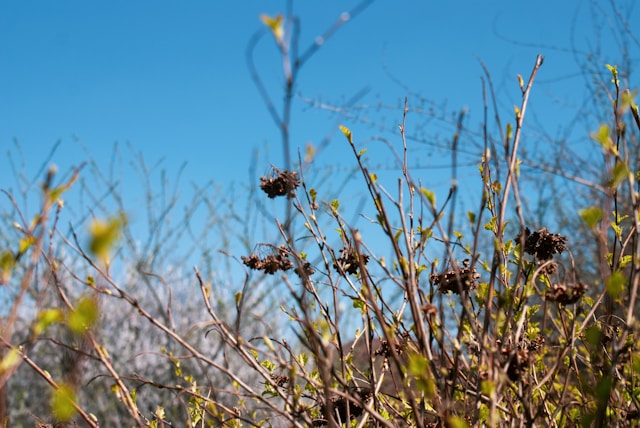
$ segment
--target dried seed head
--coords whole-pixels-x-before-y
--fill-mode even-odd
[[[252,270],[261,270],[268,274],[273,274],[279,270],[286,271],[292,268],[293,264],[287,255],[287,251],[285,246],[279,247],[272,253],[261,259],[257,254],[251,254],[247,257],[243,255],[241,258],[244,264]]]
[[[282,387],[286,386],[289,381],[289,377],[285,375],[279,375],[271,374],[271,378],[278,387]]]
[[[476,288],[477,284],[477,280],[480,276],[473,266],[469,267],[469,260],[467,259],[462,262],[463,267],[455,269],[439,274],[432,274],[430,278],[434,285],[438,286],[441,292],[444,293],[452,292],[458,295],[462,289],[467,292]]]
[[[410,334],[408,332],[404,332],[400,334],[395,342],[394,347],[396,354],[402,355],[408,345],[408,342],[410,338]],[[374,355],[381,355],[387,358],[389,358],[393,355],[391,345],[387,340],[381,339],[380,342],[380,347],[374,351]]]
[[[337,258],[333,265],[335,270],[340,273],[345,272],[354,275],[358,273],[359,267],[359,255],[350,247],[344,248],[340,251],[340,257]],[[369,260],[369,256],[365,254],[362,254],[362,259],[365,266]]]
[[[520,242],[524,234],[524,251],[527,253],[536,257],[540,260],[548,260],[552,258],[553,254],[560,254],[567,249],[566,243],[567,238],[558,234],[549,233],[546,227],[543,227],[532,233],[527,227],[516,237],[516,242]]]
[[[518,349],[513,352],[510,352],[507,359],[509,365],[507,369],[507,375],[511,381],[521,380],[522,375],[530,365],[530,358],[528,349],[524,348],[522,349]]]
[[[528,341],[527,341],[526,345],[528,350],[532,352],[537,352],[541,350],[545,340],[544,336],[540,335],[538,335],[535,339]]]
[[[278,196],[286,196],[289,198],[293,198],[293,191],[301,184],[296,172],[292,171],[282,171],[274,167],[271,175],[267,177],[260,177],[261,182],[260,187],[266,193],[269,198],[274,198]]]
[[[334,396],[330,398],[334,412],[340,422],[346,422],[350,416],[351,419],[361,416],[364,410],[362,406],[357,403],[340,396]],[[370,392],[364,394],[357,391],[352,392],[362,400],[365,401],[370,397]],[[327,423],[324,419],[318,419],[313,422],[313,426],[321,426]],[[321,405],[321,411],[323,415],[325,411],[325,405]]]
[[[549,290],[545,294],[545,300],[557,302],[558,303],[564,305],[575,303],[581,298],[588,289],[588,285],[583,283],[576,283],[571,285],[561,284],[553,284]]]
[[[303,263],[294,269],[294,271],[298,277],[304,280],[305,279],[309,277],[315,273],[315,269],[312,266],[310,262],[306,261],[303,262]]]

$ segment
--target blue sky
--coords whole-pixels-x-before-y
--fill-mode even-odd
[[[106,162],[116,142],[142,152],[150,165],[161,158],[170,175],[186,162],[184,182],[246,183],[253,150],[261,150],[258,173],[282,162],[278,133],[250,77],[245,60],[245,49],[252,35],[263,26],[258,16],[285,11],[285,1],[117,1],[101,2],[71,1],[4,1],[0,3],[0,145],[3,151],[1,188],[11,187],[12,179],[6,167],[6,154],[16,140],[25,155],[27,170],[34,173],[56,142],[60,142],[53,160],[62,170],[78,164],[89,155]],[[606,24],[611,18],[609,1],[542,1],[534,2],[474,1],[375,1],[363,13],[342,27],[306,64],[299,77],[292,119],[293,148],[318,143],[341,122],[353,129],[357,140],[363,141],[379,133],[385,133],[401,120],[401,108],[376,110],[375,105],[398,106],[408,94],[410,106],[417,104],[417,93],[453,111],[467,106],[471,124],[482,120],[480,58],[491,71],[501,105],[507,112],[520,101],[516,75],[528,76],[538,52],[546,56],[531,102],[536,121],[553,135],[563,128],[585,97],[583,77],[571,49],[585,53],[602,45],[603,52],[620,52]],[[343,13],[356,5],[356,1],[294,1],[294,11],[301,19],[301,49],[309,45]],[[275,102],[281,101],[282,72],[273,41],[265,36],[256,47],[256,64]],[[303,97],[338,105],[366,87],[366,95],[358,100],[368,120],[340,119],[304,102]],[[351,166],[342,135],[335,134],[319,162]],[[415,150],[426,167],[447,164],[424,147]],[[428,135],[449,136],[452,128],[436,121],[424,129]],[[436,186],[447,185],[447,174],[436,168],[424,175]],[[638,8],[631,6],[628,18],[632,28],[640,28]],[[386,164],[388,153],[372,154],[372,162]],[[408,128],[419,124],[425,117],[409,116]],[[601,34],[594,34],[594,22],[605,21]],[[367,125],[366,121],[385,125],[385,130]],[[583,134],[574,143],[587,145]],[[398,85],[390,75],[407,86]]]

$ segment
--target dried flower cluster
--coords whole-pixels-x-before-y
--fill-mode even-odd
[[[282,171],[274,167],[271,176],[267,177],[260,177],[261,182],[260,186],[263,191],[267,194],[269,198],[274,198],[278,196],[286,196],[289,198],[293,197],[293,191],[301,184],[296,172],[290,171]]]
[[[333,265],[334,269],[339,273],[344,272],[354,275],[358,273],[359,267],[359,254],[354,250],[350,247],[344,248],[340,251],[340,256],[336,260]],[[362,254],[362,260],[364,264],[367,264],[369,260],[369,256],[365,254]]]
[[[535,256],[540,260],[548,260],[552,258],[554,254],[560,254],[567,249],[566,243],[567,238],[558,234],[549,233],[546,227],[543,227],[532,233],[528,227],[517,236],[517,243],[522,239],[522,234],[524,234],[524,251],[528,254]]]
[[[537,352],[541,350],[545,340],[544,336],[540,335],[533,340],[525,340],[525,343],[529,351]]]
[[[331,400],[334,412],[337,416],[339,421],[345,423],[349,417],[353,419],[361,416],[364,410],[362,406],[341,396],[333,396]],[[371,398],[372,394],[371,390],[361,391],[354,390],[348,395],[359,397],[364,402],[368,401]],[[327,425],[327,421],[324,419],[315,419],[312,426],[323,426]],[[324,415],[325,407],[324,404],[321,408],[322,413]]]
[[[289,382],[290,381],[289,377],[285,375],[281,375],[271,374],[271,378],[274,382],[276,386],[281,387],[282,387],[286,386]]]
[[[536,264],[539,267],[543,265],[544,263],[544,267],[541,269],[541,273],[545,275],[549,276],[553,274],[557,271],[558,263],[552,260],[545,260],[547,261],[538,260]]]
[[[401,355],[407,347],[410,336],[406,331],[400,335],[399,340],[395,342],[394,346],[396,354]],[[374,355],[382,355],[386,358],[392,357],[392,349],[389,341],[382,339],[384,340],[380,340],[380,346],[374,353]]]
[[[511,381],[515,381],[520,380],[523,373],[528,369],[531,364],[531,354],[540,351],[544,342],[544,337],[540,335],[533,340],[524,339],[519,341],[515,349],[512,345],[507,345],[501,348],[501,352],[505,366],[508,363],[507,371],[507,375]]]
[[[480,276],[476,271],[475,266],[469,266],[469,260],[465,259],[462,263],[463,267],[438,274],[432,274],[430,278],[434,285],[438,286],[441,292],[444,293],[452,292],[458,295],[462,289],[467,292],[476,288],[477,284],[477,280]]]
[[[282,246],[277,248],[276,248],[274,253],[270,254],[263,258],[261,258],[256,254],[250,254],[248,257],[244,256],[241,257],[243,263],[251,269],[256,270],[261,270],[268,274],[273,274],[279,270],[286,271],[292,268],[293,264],[287,255],[286,247]]]
[[[545,294],[545,300],[552,301],[564,305],[575,303],[581,298],[588,289],[588,285],[583,283],[576,283],[571,285],[561,284],[553,284],[549,290]]]
[[[315,270],[309,261],[304,261],[300,266],[295,268],[294,271],[299,278],[304,279],[309,277],[315,273]]]

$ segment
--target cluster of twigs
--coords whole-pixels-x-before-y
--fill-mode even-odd
[[[109,224],[93,232],[91,251],[74,235],[61,243],[81,258],[92,273],[85,278],[71,271],[74,281],[82,284],[87,296],[76,300],[69,295],[53,251],[61,195],[76,179],[54,188],[51,175],[45,182],[41,212],[32,223],[23,218],[17,227],[23,235],[15,251],[3,255],[2,280],[8,284],[11,270],[24,265],[11,310],[1,323],[0,387],[5,388],[20,365],[27,365],[53,389],[51,408],[54,422],[100,426],[83,391],[89,379],[77,380],[80,356],[101,367],[100,379],[108,379],[119,409],[127,412],[129,424],[141,427],[184,426],[359,426],[393,427],[536,426],[632,426],[640,411],[637,302],[640,279],[640,205],[637,194],[637,175],[625,144],[629,130],[621,125],[628,111],[639,131],[638,107],[620,94],[615,68],[614,129],[603,127],[594,136],[610,163],[611,180],[607,183],[612,200],[628,197],[629,213],[614,212],[614,222],[606,223],[598,207],[590,207],[581,213],[597,239],[609,239],[611,251],[601,260],[603,278],[586,285],[571,262],[571,238],[526,222],[519,193],[519,153],[526,110],[534,81],[544,59],[539,55],[528,80],[519,79],[523,98],[500,140],[504,148],[500,156],[487,132],[480,167],[479,207],[469,214],[468,234],[453,229],[464,225],[455,215],[455,179],[444,203],[438,204],[435,195],[410,173],[405,133],[408,104],[399,130],[403,146],[402,169],[395,192],[388,189],[370,169],[349,128],[341,128],[354,154],[372,210],[365,213],[381,242],[346,223],[339,201],[323,202],[303,171],[277,170],[260,181],[267,198],[283,197],[288,205],[285,223],[275,222],[281,242],[261,243],[262,252],[241,257],[248,275],[277,275],[288,291],[279,309],[288,317],[291,335],[270,333],[248,335],[211,303],[221,297],[195,268],[195,278],[207,316],[186,335],[176,329],[170,313],[166,318],[153,313],[111,275],[108,258],[96,249],[111,243]],[[144,377],[112,362],[119,349],[108,349],[98,334],[101,304],[107,299],[135,312],[173,346],[173,351],[159,350],[176,377],[171,383]],[[62,323],[82,346],[69,347],[75,357],[75,376],[57,378],[29,355],[43,333]],[[61,308],[39,308],[30,325],[28,339],[17,340],[14,334],[17,314],[43,260]],[[168,390],[179,404],[177,415],[165,412],[171,403],[139,404],[144,388]],[[219,344],[221,358],[213,357],[201,342],[193,340],[193,331]],[[243,292],[234,294],[238,320],[243,317]],[[280,124],[288,124],[289,103]],[[267,22],[277,36],[278,21]],[[456,133],[451,144],[455,153],[459,137]],[[444,261],[434,259],[435,252],[444,252]],[[216,378],[196,374],[214,372]],[[293,73],[286,83],[293,88]]]
[[[455,243],[442,218],[449,205],[437,206],[434,195],[413,179],[405,162],[395,198],[369,170],[348,129],[343,129],[356,158],[376,213],[368,216],[382,232],[392,255],[391,261],[373,252],[365,236],[345,223],[336,201],[318,209],[316,192],[302,179],[302,198],[298,192],[290,200],[305,226],[305,233],[317,246],[316,274],[300,274],[294,282],[283,270],[282,278],[288,285],[293,303],[284,307],[305,350],[297,353],[285,340],[263,337],[267,350],[257,355],[254,369],[269,368],[264,377],[266,394],[280,403],[278,417],[287,425],[338,426],[352,422],[360,426],[426,426],[599,425],[631,426],[638,415],[637,373],[633,365],[638,356],[636,308],[638,251],[630,245],[636,241],[637,207],[625,233],[616,238],[623,246],[616,259],[598,260],[609,267],[609,276],[590,286],[579,280],[570,257],[570,238],[548,231],[545,226],[530,232],[520,208],[517,167],[517,154],[527,103],[535,75],[543,62],[539,56],[527,84],[522,86],[523,103],[515,109],[515,128],[505,133],[506,160],[494,160],[488,147],[481,163],[483,194],[480,209],[470,217],[472,236],[466,245],[457,233]],[[308,265],[308,256],[296,248],[297,236],[290,236],[280,227],[285,247],[274,247],[274,253],[283,254],[296,266]],[[616,145],[607,136],[602,148],[628,169],[622,134]],[[332,245],[318,218],[327,214],[336,222],[342,248]],[[451,267],[438,273],[428,251],[434,246],[444,246]],[[355,331],[341,327],[346,299],[363,320]],[[521,232],[507,236],[507,221],[512,193]],[[494,247],[483,260],[478,243],[483,232],[490,234]],[[503,183],[493,180],[500,165],[507,165]],[[633,194],[636,179],[630,171],[618,185],[627,180]],[[223,340],[235,343],[235,337],[222,335]],[[613,311],[602,303],[613,299]],[[633,195],[631,205],[638,207]],[[400,294],[400,300],[389,299]]]

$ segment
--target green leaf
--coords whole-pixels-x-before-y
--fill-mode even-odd
[[[10,280],[12,271],[15,266],[16,262],[14,254],[10,251],[4,251],[0,256],[0,284],[6,284]]]
[[[447,420],[447,424],[446,426],[450,428],[468,428],[468,424],[467,423],[463,418],[456,416],[450,416]]]
[[[126,223],[126,219],[122,213],[120,216],[111,218],[107,220],[95,220],[91,223],[89,232],[91,238],[89,248],[92,253],[104,261],[108,260],[112,248],[117,242],[121,235],[121,229]]]
[[[164,420],[166,416],[165,415],[165,411],[164,407],[160,406],[157,406],[154,414],[156,418],[160,420]]]
[[[367,149],[365,148],[364,148],[360,150],[358,154],[358,157],[361,157],[365,152],[366,154]]]
[[[619,108],[621,109],[621,113],[625,113],[627,109],[631,108],[633,110],[637,113],[637,106],[635,103],[635,98],[637,95],[637,91],[632,91],[626,90],[622,92],[620,99]]]
[[[60,186],[51,190],[49,197],[51,201],[55,201],[59,200],[60,196],[67,190],[67,186]]]
[[[20,359],[20,354],[18,350],[14,348],[10,348],[3,357],[0,363],[0,375],[12,369],[19,363]]]
[[[63,312],[59,309],[46,309],[38,313],[37,319],[36,323],[34,327],[34,334],[39,335],[43,333],[49,326],[56,323],[60,323],[64,321],[64,316]]]
[[[476,301],[480,306],[484,306],[486,302],[489,292],[489,284],[484,282],[480,282],[482,283],[478,283],[476,290]]]
[[[265,335],[263,338],[262,338],[265,345],[271,352],[274,352],[275,350],[273,343],[269,337]]]
[[[419,354],[411,354],[409,360],[409,371],[412,375],[416,376],[420,376],[429,369],[429,364],[427,358]]]
[[[618,162],[614,167],[612,171],[611,178],[608,183],[611,188],[615,189],[629,177],[629,170],[625,162]]]
[[[639,112],[639,108],[637,104],[632,103],[631,102],[630,107],[633,112],[635,116],[638,116]]]
[[[283,16],[279,14],[275,17],[271,17],[265,14],[261,14],[260,18],[265,25],[270,29],[276,40],[279,45],[282,42],[284,33],[283,22]]]
[[[350,129],[342,125],[339,126],[340,129],[347,138],[350,144],[353,144],[352,135],[352,133]]]
[[[621,269],[625,268],[628,264],[632,262],[633,258],[633,256],[631,255],[625,255],[621,257],[619,263]]]
[[[23,254],[36,242],[36,238],[33,236],[29,236],[22,238],[19,243],[18,255],[19,254]]]
[[[624,291],[627,281],[626,277],[619,271],[615,271],[607,280],[606,285],[606,289],[608,294],[613,298],[617,297]]]
[[[426,357],[422,355],[413,353],[409,357],[408,366],[409,372],[416,381],[416,386],[429,397],[432,397],[435,393],[435,388],[436,386],[431,374],[428,361]]]
[[[337,199],[333,199],[331,203],[331,207],[336,211],[338,210],[340,204],[338,200]]]
[[[93,326],[97,320],[99,315],[99,309],[97,301],[90,297],[82,297],[75,307],[74,310],[69,313],[66,322],[69,328],[74,332],[79,334],[83,333]]]
[[[580,215],[582,219],[589,228],[594,229],[599,223],[603,217],[603,211],[599,208],[594,206],[584,209],[580,211]]]
[[[484,228],[495,233],[497,232],[497,216],[493,216],[489,222],[484,225]]]
[[[72,388],[66,385],[62,385],[54,391],[51,403],[52,412],[57,420],[64,422],[68,421],[75,416],[76,412],[74,405],[76,399],[75,394]]]
[[[611,82],[618,86],[618,75],[617,66],[613,66],[609,64],[605,64],[606,67],[612,75],[613,78],[612,78]]]
[[[430,228],[420,228],[419,226],[418,231],[420,234],[420,245],[424,245],[427,240],[433,236],[433,230]]]
[[[610,223],[610,224],[615,233],[615,234],[617,238],[621,238],[622,233],[622,229],[620,226],[613,222]]]
[[[316,201],[317,195],[317,191],[313,188],[312,187],[309,191],[309,194],[311,198],[311,200],[314,204]]]
[[[588,343],[594,347],[598,347],[601,343],[604,336],[601,330],[595,325],[593,325],[585,330],[585,338]]]
[[[503,251],[507,254],[510,254],[515,248],[516,246],[513,240],[509,239],[504,243],[503,247]]]
[[[511,140],[513,133],[512,135],[513,128],[511,124],[509,123],[507,123],[506,128],[506,137],[507,141]]]
[[[316,153],[316,151],[314,145],[310,143],[306,144],[305,156],[304,161],[305,159],[305,163],[310,163],[313,159]]]
[[[436,198],[435,193],[425,188],[420,188],[420,191],[423,195],[429,202],[432,206],[436,206]]]
[[[610,136],[610,129],[608,125],[604,124],[603,123],[597,131],[591,134],[591,138],[593,139],[601,145],[603,149],[606,153],[617,154],[617,150]]]
[[[613,380],[611,376],[605,375],[598,383],[595,389],[596,396],[600,402],[606,402],[610,395],[611,389],[613,385]]]
[[[468,211],[468,213],[467,214],[471,225],[475,225],[476,218],[476,214],[472,211]]]

